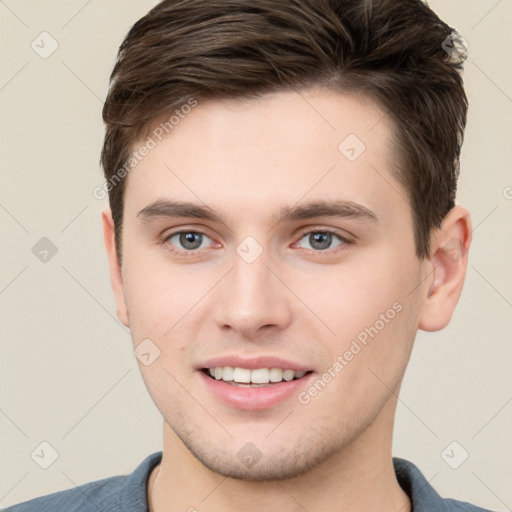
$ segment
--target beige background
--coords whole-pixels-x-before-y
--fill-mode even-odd
[[[104,182],[98,163],[103,133],[101,109],[116,51],[129,27],[155,3],[114,0],[32,1],[0,0],[0,125],[2,185],[0,192],[1,252],[0,285],[1,331],[0,376],[0,502],[3,506],[107,476],[130,472],[146,455],[161,448],[161,420],[146,391],[138,371],[127,330],[116,320],[101,232],[100,213],[106,202],[94,199],[92,190]],[[475,232],[465,290],[450,327],[439,333],[420,333],[402,391],[397,417],[394,453],[415,462],[441,494],[465,500],[496,510],[512,510],[512,387],[510,366],[512,353],[512,187],[512,126],[512,46],[511,42],[512,0],[433,0],[430,5],[469,42],[470,55],[465,72],[471,107],[462,165],[459,201],[471,210]],[[45,60],[31,48],[31,43],[42,32],[47,30],[60,46]],[[458,469],[451,469],[440,454],[454,440],[470,454]],[[45,471],[30,456],[43,440],[59,453],[57,460]],[[45,264],[35,257],[31,248],[44,236],[56,245],[58,252]],[[449,453],[459,458],[461,447]]]

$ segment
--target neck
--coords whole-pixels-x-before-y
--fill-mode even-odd
[[[377,419],[357,438],[348,445],[302,475],[287,479],[270,481],[251,481],[225,477],[206,468],[183,444],[168,425],[164,422],[164,441],[162,462],[152,473],[148,482],[149,508],[151,512],[195,511],[207,508],[212,511],[227,512],[242,510],[249,512],[264,510],[268,512],[302,512],[306,510],[388,512],[410,512],[410,501],[397,482],[392,462],[391,446],[394,406],[387,414],[384,409]]]

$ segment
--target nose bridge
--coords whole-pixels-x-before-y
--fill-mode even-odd
[[[252,240],[246,240],[238,246],[235,254],[233,254],[232,269],[225,284],[220,311],[220,315],[217,320],[221,327],[229,327],[248,337],[254,336],[261,327],[281,329],[290,322],[290,310],[285,288],[267,267],[272,264],[268,253],[262,247],[256,248]]]

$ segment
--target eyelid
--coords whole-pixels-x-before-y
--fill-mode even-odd
[[[181,228],[167,232],[160,237],[160,243],[166,247],[166,249],[173,253],[178,255],[193,256],[199,254],[200,249],[196,249],[190,250],[180,249],[171,244],[169,240],[175,236],[184,233],[192,233],[199,234],[210,239],[214,244],[219,244],[214,239],[203,230],[198,228],[185,228],[181,227]]]
[[[313,227],[303,228],[300,232],[296,241],[292,245],[292,247],[296,246],[305,236],[315,233],[327,233],[338,237],[341,242],[340,244],[334,247],[323,250],[319,250],[303,248],[299,248],[304,251],[318,255],[331,255],[336,252],[346,250],[350,246],[354,244],[354,238],[347,236],[338,229],[330,227],[320,227]]]
[[[330,254],[338,250],[343,250],[354,243],[353,236],[347,236],[342,232],[335,228],[322,226],[310,227],[300,229],[295,242],[293,242],[292,247],[296,245],[307,235],[315,233],[328,233],[338,237],[342,243],[332,248],[321,250],[307,249],[301,248],[303,250],[317,254]],[[179,227],[181,228],[165,233],[161,238],[161,243],[164,245],[169,244],[169,239],[182,233],[194,233],[199,234],[208,238],[215,244],[220,245],[220,243],[216,241],[201,228],[187,227]],[[202,249],[185,250],[181,250],[173,246],[173,248],[167,250],[179,255],[186,255],[190,256],[197,255]]]
[[[355,238],[354,236],[349,234],[346,232],[336,228],[330,227],[320,226],[312,227],[302,228],[297,236],[300,241],[305,235],[315,233],[327,233],[335,235],[345,242],[350,243],[354,242]]]
[[[205,229],[202,225],[201,227],[192,225],[188,225],[171,228],[164,230],[160,236],[158,237],[162,240],[167,240],[173,236],[183,233],[195,233],[200,234],[209,238],[213,240],[213,236],[207,232],[210,230]]]

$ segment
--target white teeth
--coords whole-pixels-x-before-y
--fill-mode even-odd
[[[269,382],[269,371],[267,368],[257,369],[251,371],[251,382],[256,384],[265,384]]]
[[[282,382],[283,370],[278,368],[272,368],[271,370],[270,368],[269,376],[270,382]]]
[[[225,381],[232,381],[233,379],[234,370],[233,367],[224,367],[223,370],[222,379]]]
[[[250,384],[262,384],[277,383],[283,381],[289,381],[303,377],[307,371],[294,371],[290,369],[272,368],[263,368],[252,370],[239,367],[233,367],[227,366],[225,367],[213,367],[208,369],[209,375],[218,380],[222,380],[226,382],[233,381],[237,383]]]
[[[233,373],[233,379],[235,382],[244,383],[250,383],[251,379],[251,370],[238,367],[235,367]]]
[[[283,371],[283,379],[287,381],[291,381],[294,377],[294,371],[292,370],[287,370]]]

